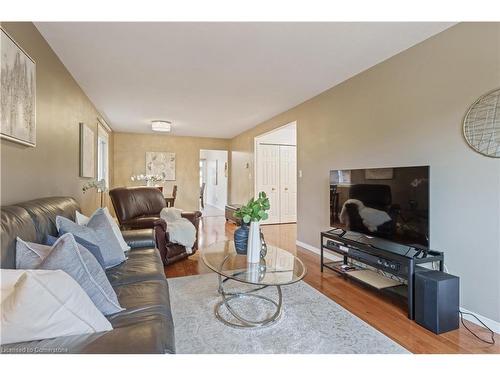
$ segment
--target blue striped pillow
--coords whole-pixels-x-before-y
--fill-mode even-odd
[[[87,249],[96,259],[102,268],[105,269],[104,260],[101,253],[100,247],[95,244],[80,237],[74,236],[76,242]],[[45,241],[45,245],[52,246],[54,245],[58,238],[47,234]],[[60,235],[66,234],[61,232]]]

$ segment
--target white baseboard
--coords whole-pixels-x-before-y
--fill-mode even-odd
[[[493,331],[499,334],[500,334],[500,322],[498,322],[489,318],[483,316],[477,313],[468,310],[462,307],[460,307],[460,311],[473,314],[476,316]],[[473,317],[469,315],[463,315],[463,316],[465,320],[467,320],[480,326],[482,325]]]
[[[301,247],[314,253],[318,255],[322,254],[320,249],[300,241],[296,240],[296,245]],[[333,261],[338,261],[343,259],[341,258],[343,257],[337,256],[329,252],[324,252],[324,256],[325,258]]]
[[[460,306],[460,310],[464,312],[473,314],[476,316],[493,331],[500,334],[500,322],[491,319],[483,316],[479,314],[466,309]],[[303,242],[296,240],[296,245],[301,247],[314,253],[320,255],[321,251],[320,249]],[[330,260],[337,261],[343,259],[339,256],[336,256],[328,252],[324,252],[324,257]],[[465,320],[469,321],[478,325],[481,325],[475,318],[469,315],[463,315]]]

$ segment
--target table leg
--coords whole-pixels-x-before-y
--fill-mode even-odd
[[[227,278],[223,279],[221,275],[218,275],[219,284],[218,287],[218,291],[221,296],[221,301],[218,302],[214,308],[215,316],[224,324],[234,328],[259,328],[269,326],[278,321],[282,313],[282,292],[280,286],[276,286],[278,295],[278,300],[277,302],[265,296],[254,294],[257,291],[267,288],[267,286],[261,286],[245,292],[226,292],[224,288],[224,283],[228,280]],[[231,306],[230,301],[238,298],[253,299],[259,299],[269,302],[275,306],[276,310],[270,317],[260,320],[252,320],[244,318]],[[236,321],[231,321],[225,318],[221,313],[221,309],[223,305],[235,320]]]

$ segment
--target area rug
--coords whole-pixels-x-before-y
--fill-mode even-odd
[[[215,274],[200,275],[169,279],[169,286],[176,341],[176,352],[188,354],[202,353],[237,354],[338,354],[371,353],[386,354],[409,353],[404,348],[351,313],[303,281],[283,287],[283,314],[280,320],[270,327],[246,330],[229,327],[218,320],[214,315],[214,306],[219,300],[217,289],[217,278]],[[244,311],[247,317],[263,317],[271,312],[273,306],[266,302],[255,302],[245,299],[235,302],[234,307],[239,311]],[[267,288],[258,292],[269,297],[276,298],[276,288]],[[243,284],[230,281],[228,288],[245,288]]]

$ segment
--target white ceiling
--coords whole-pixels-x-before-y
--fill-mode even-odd
[[[156,119],[173,121],[173,134],[178,135],[230,138],[300,103],[453,25],[452,23],[193,23],[101,23],[39,22],[36,26],[74,77],[115,131],[151,133],[150,121]]]

